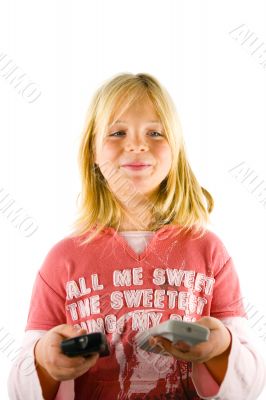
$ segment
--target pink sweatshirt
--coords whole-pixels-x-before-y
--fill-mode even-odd
[[[27,375],[19,366],[26,357],[34,367],[33,350],[37,339],[54,326],[64,323],[85,327],[89,333],[100,329],[107,334],[111,347],[111,356],[98,360],[97,365],[76,380],[62,381],[55,400],[100,399],[162,399],[178,398],[183,399],[256,400],[266,384],[265,363],[249,340],[247,322],[238,279],[232,260],[218,237],[210,231],[201,239],[193,240],[188,236],[172,237],[176,227],[169,225],[156,232],[130,232],[115,234],[114,228],[106,228],[103,235],[91,244],[78,248],[78,240],[71,238],[64,238],[50,250],[37,276],[33,291],[20,361],[14,364],[9,375],[8,387],[10,399],[42,400],[41,389],[35,367]],[[221,319],[231,333],[232,344],[228,367],[224,380],[220,386],[213,379],[204,364],[191,363],[169,357],[149,353],[149,358],[139,349],[128,345],[130,334],[149,327],[170,318],[195,321],[205,315],[209,315]],[[123,332],[118,332],[122,322]]]

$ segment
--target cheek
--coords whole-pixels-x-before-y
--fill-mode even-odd
[[[107,160],[113,160],[118,154],[119,153],[118,148],[117,146],[110,144],[106,145],[104,145],[100,153],[100,155],[101,159],[106,161]]]
[[[156,155],[162,162],[163,160],[163,164],[168,168],[170,167],[172,159],[171,149],[170,149],[169,145],[162,145],[156,149]]]

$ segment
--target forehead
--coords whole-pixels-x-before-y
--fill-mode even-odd
[[[161,121],[159,120],[146,120],[144,121],[143,119],[142,123],[145,125],[148,124],[146,125],[152,124],[156,125],[161,124]],[[125,125],[130,123],[132,121],[130,120],[119,120],[121,119],[113,121],[112,125],[117,124],[125,124]]]
[[[156,111],[154,106],[149,99],[146,99],[141,101],[137,101],[132,104],[124,111],[122,105],[122,113],[119,108],[115,110],[110,120],[110,125],[119,124],[128,124],[137,120],[143,124],[161,124],[160,118]]]

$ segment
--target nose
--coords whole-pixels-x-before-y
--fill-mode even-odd
[[[128,140],[125,144],[125,150],[128,151],[146,151],[149,149],[148,145],[143,139],[139,139],[135,137],[133,140],[133,138],[129,139]]]

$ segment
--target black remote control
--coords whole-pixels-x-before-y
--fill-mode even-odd
[[[82,335],[72,338],[63,340],[61,343],[61,349],[64,354],[70,357],[78,356],[82,356],[86,358],[90,356],[93,353],[99,353],[101,357],[109,356],[110,352],[107,340],[105,335],[101,332],[96,332],[88,334]]]

